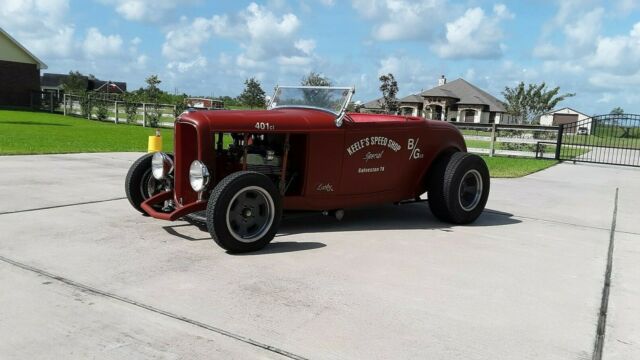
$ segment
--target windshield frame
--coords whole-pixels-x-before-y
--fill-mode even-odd
[[[340,127],[341,125],[347,109],[355,92],[355,87],[345,87],[323,86],[276,86],[274,94],[271,98],[268,107],[267,105],[267,110],[289,108],[298,108],[318,110],[330,113],[336,116],[335,123],[336,121],[336,126]],[[280,89],[318,89],[335,90],[348,91],[348,93],[343,104],[339,111],[335,112],[330,109],[326,108],[317,107],[309,105],[279,105],[273,106],[273,103],[279,90]]]

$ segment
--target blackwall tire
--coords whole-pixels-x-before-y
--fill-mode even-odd
[[[438,158],[430,170],[427,187],[428,189],[428,204],[433,215],[438,219],[445,222],[450,222],[450,214],[445,202],[444,189],[443,183],[444,185],[445,173],[452,154],[447,154]]]
[[[216,185],[212,192],[207,205],[206,218],[207,228],[215,242],[224,249],[232,253],[238,253],[256,251],[263,248],[272,241],[279,227],[282,213],[282,200],[274,183],[266,176],[257,172],[241,171],[229,175]]]
[[[488,169],[483,159],[476,155],[462,152],[452,154],[444,167],[444,171],[437,169],[441,173],[433,173],[441,179],[441,183],[433,182],[429,195],[429,201],[431,209],[435,216],[444,221],[456,224],[467,224],[476,220],[484,210],[490,190],[490,177]]]
[[[144,155],[134,162],[127,174],[125,182],[125,190],[127,198],[132,206],[138,211],[145,215],[147,213],[141,208],[141,204],[156,193],[162,190],[163,186],[162,182],[154,179],[151,173],[151,160],[154,153],[150,153]]]

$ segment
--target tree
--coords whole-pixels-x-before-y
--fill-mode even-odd
[[[265,93],[261,86],[260,82],[254,78],[250,78],[245,81],[245,88],[239,97],[243,104],[248,106],[253,109],[255,107],[265,107]]]
[[[560,88],[556,87],[552,89],[547,89],[546,83],[536,84],[529,84],[525,87],[524,82],[520,82],[516,87],[512,88],[506,87],[502,93],[505,99],[507,113],[517,117],[521,117],[526,123],[532,123],[538,120],[541,115],[554,109],[558,103],[570,97],[575,96],[575,93],[567,93],[562,95],[558,95]]]
[[[331,80],[326,77],[325,77],[320,74],[313,71],[308,74],[308,75],[303,77],[301,80],[301,85],[304,86],[332,86],[332,84]]]
[[[158,102],[157,101],[160,95],[161,91],[158,86],[161,82],[157,75],[151,75],[145,79],[147,86],[144,90],[147,100],[154,102]]]
[[[612,109],[610,113],[612,115],[624,115],[624,111],[621,107],[617,107],[613,109]]]
[[[397,113],[399,107],[399,103],[396,97],[398,90],[398,85],[395,79],[393,74],[389,73],[389,74],[380,76],[379,80],[381,81],[380,91],[382,92],[383,100],[382,106],[385,112],[389,114]]]
[[[150,126],[157,127],[159,123],[160,117],[160,107],[158,101],[162,91],[160,90],[158,86],[161,82],[157,75],[151,75],[145,79],[147,86],[144,90],[145,100],[151,102],[151,106],[146,106],[146,111],[147,117],[149,121]]]
[[[87,88],[87,77],[78,71],[70,71],[68,75],[62,82],[62,86],[64,91],[69,94],[73,94],[82,95],[86,92]]]

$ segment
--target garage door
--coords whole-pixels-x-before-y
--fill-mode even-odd
[[[576,114],[554,114],[553,117],[553,126],[556,126],[562,124],[573,123],[578,121],[578,115]]]

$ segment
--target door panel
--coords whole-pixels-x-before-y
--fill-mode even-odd
[[[344,148],[344,130],[341,129],[327,133],[313,133],[309,135],[309,144],[307,149],[308,155],[307,177],[305,189],[306,196],[319,196],[336,195],[341,192],[340,185],[343,159],[342,152]]]
[[[395,189],[402,184],[407,182],[405,178],[409,172],[411,154],[408,150],[409,133],[406,121],[400,121],[381,124],[358,123],[349,125],[345,132],[345,145],[342,152],[343,160],[341,190],[343,194],[359,194],[372,193]]]

